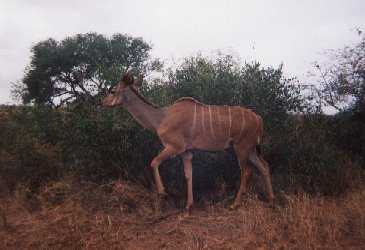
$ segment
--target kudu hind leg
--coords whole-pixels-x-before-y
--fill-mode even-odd
[[[242,194],[246,192],[247,190],[247,184],[248,180],[252,173],[252,169],[251,168],[248,164],[247,157],[248,159],[247,149],[243,147],[238,147],[234,146],[235,150],[238,160],[241,171],[240,182],[240,186],[235,198],[233,205],[231,205],[232,210],[233,209],[237,207],[238,207],[241,202]]]
[[[266,187],[266,191],[268,196],[268,199],[271,204],[273,204],[274,198],[273,190],[271,181],[270,170],[267,162],[260,156],[259,157],[256,151],[254,151],[249,154],[249,160],[259,171],[263,176]]]
[[[184,168],[184,172],[186,180],[187,189],[187,193],[186,210],[189,210],[193,204],[193,197],[192,178],[192,158],[193,156],[191,152],[186,152],[181,155],[183,160]]]

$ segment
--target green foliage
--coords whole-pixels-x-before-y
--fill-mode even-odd
[[[352,160],[349,153],[336,146],[336,118],[318,114],[305,114],[307,115],[293,116],[288,122],[285,130],[285,136],[282,136],[280,140],[276,140],[267,151],[266,157],[272,164],[273,170],[273,174],[278,176],[274,180],[276,181],[275,186],[280,186],[284,189],[295,190],[299,189],[311,193],[334,194],[338,194],[344,191],[354,183],[351,179],[356,171],[361,170]]]
[[[320,99],[325,105],[329,105],[335,108],[339,111],[345,111],[350,108],[357,112],[365,112],[364,106],[365,98],[365,36],[363,32],[358,29],[359,41],[355,44],[347,46],[340,50],[335,51],[331,49],[327,54],[329,61],[327,64],[323,63],[323,65],[317,64],[315,65],[320,79],[320,89],[319,93]]]
[[[180,97],[187,96],[193,97],[204,103],[222,105],[236,105],[245,106],[253,109],[263,117],[267,126],[271,128],[284,122],[289,112],[294,111],[302,111],[306,108],[306,104],[301,95],[301,90],[295,79],[288,79],[283,76],[282,67],[275,69],[270,67],[266,68],[261,67],[259,63],[246,63],[242,65],[230,55],[221,56],[214,61],[200,56],[186,59],[176,70],[170,70],[169,73],[168,85],[171,89],[172,95],[175,100]]]
[[[59,177],[61,172],[65,170],[61,160],[61,152],[56,143],[52,144],[52,140],[57,141],[60,138],[52,138],[48,133],[51,129],[60,133],[59,128],[55,127],[54,116],[56,113],[51,110],[45,111],[42,107],[30,108],[2,108],[0,124],[0,135],[2,139],[0,143],[0,175],[3,181],[6,185],[11,190],[15,187],[17,183],[27,183],[33,190],[37,190],[42,184]],[[53,123],[48,123],[49,120]]]
[[[316,65],[320,78],[320,90],[319,94],[320,100],[324,105],[329,105],[335,108],[339,111],[336,116],[333,126],[336,133],[334,143],[338,148],[351,154],[351,156],[359,161],[364,160],[365,150],[363,146],[365,142],[365,36],[363,32],[357,29],[359,41],[340,50],[331,50],[326,54],[329,60],[328,64]]]
[[[350,184],[349,173],[364,160],[359,155],[362,151],[353,151],[340,145],[342,140],[352,140],[353,135],[338,132],[342,125],[340,117],[331,118],[318,114],[294,115],[293,112],[310,110],[310,104],[301,94],[301,90],[295,80],[283,77],[282,68],[263,68],[257,63],[247,63],[243,65],[229,56],[220,56],[214,60],[198,56],[187,59],[175,69],[168,69],[167,80],[142,86],[143,95],[161,105],[169,105],[181,96],[192,96],[207,104],[243,105],[252,108],[264,118],[266,133],[263,146],[265,158],[269,161],[274,179],[274,189],[279,190],[295,190],[302,189],[308,192],[330,194],[343,192]],[[161,148],[157,136],[139,126],[128,113],[121,108],[107,109],[99,109],[86,103],[54,109],[43,105],[10,109],[0,124],[0,135],[3,139],[0,143],[0,176],[9,176],[8,180],[13,179],[14,186],[18,182],[29,182],[36,190],[43,182],[69,174],[74,174],[80,178],[101,182],[122,177],[128,179],[139,180],[145,174],[144,170]],[[217,188],[216,182],[225,183],[232,191],[239,177],[239,169],[233,152],[208,153],[196,152],[193,161],[194,189],[200,192]],[[161,174],[170,189],[182,190],[184,180],[180,158],[175,158],[164,163],[161,167]],[[358,144],[353,145],[358,150]]]
[[[119,80],[121,73],[125,72],[127,68],[132,68],[137,72],[145,73],[161,66],[158,61],[151,61],[149,55],[151,46],[140,38],[134,38],[127,35],[116,34],[109,38],[99,34],[93,33],[80,34],[57,41],[51,38],[40,42],[33,46],[31,51],[32,55],[30,64],[27,68],[23,81],[23,85],[18,84],[13,92],[21,93],[24,103],[32,102],[40,104],[59,105],[74,101],[94,103],[97,102],[98,96],[106,92],[110,86],[114,84]]]
[[[62,147],[66,163],[71,166],[79,175],[96,181],[105,180],[122,176],[126,178],[135,178],[141,173],[143,168],[148,165],[149,161],[152,156],[152,150],[156,154],[158,149],[152,145],[158,140],[155,135],[140,128],[130,116],[124,111],[120,109],[110,110],[98,110],[89,106],[80,106],[76,109],[72,110],[66,115],[67,121],[64,125],[65,132]],[[136,143],[141,141],[145,143]]]
[[[363,161],[365,158],[365,147],[362,146],[365,145],[365,112],[357,112],[353,110],[348,110],[350,111],[342,112],[336,115],[332,126],[335,133],[333,136],[335,138],[334,143],[337,147],[346,152],[350,153],[355,160],[359,161]]]

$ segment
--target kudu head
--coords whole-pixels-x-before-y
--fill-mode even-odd
[[[142,83],[142,79],[141,75],[136,81],[134,78],[131,73],[132,72],[126,72],[122,77],[120,81],[112,88],[110,92],[102,101],[102,106],[109,107],[120,106],[127,102],[129,97],[132,92],[131,87],[135,90],[139,88],[141,83]]]

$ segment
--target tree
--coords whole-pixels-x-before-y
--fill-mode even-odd
[[[364,160],[365,150],[363,146],[365,143],[365,35],[361,30],[357,30],[359,41],[354,44],[347,46],[340,50],[327,52],[327,56],[331,59],[331,63],[321,65],[315,64],[320,76],[320,87],[318,91],[320,97],[320,101],[326,105],[333,107],[339,111],[336,115],[334,120],[335,130],[334,141],[338,147],[345,151],[352,153],[352,157]]]
[[[56,106],[75,101],[96,103],[99,96],[103,94],[114,84],[118,81],[121,73],[130,68],[137,72],[145,74],[152,70],[162,67],[158,60],[151,60],[149,53],[152,47],[140,38],[134,38],[127,35],[115,34],[110,38],[94,33],[88,33],[86,34],[80,34],[57,41],[51,38],[40,42],[33,46],[31,50],[32,55],[30,64],[27,68],[21,86],[21,95],[24,103],[29,103],[31,102]],[[18,90],[14,90],[13,93],[19,93],[19,83]]]
[[[322,101],[326,105],[330,105],[339,111],[343,111],[349,108],[354,108],[354,110],[365,112],[365,37],[362,31],[358,29],[357,31],[360,39],[360,41],[353,45],[347,46],[343,49],[336,51],[330,51],[326,54],[331,61],[332,62],[326,65],[320,65],[316,62],[315,66],[318,71],[320,79],[320,86],[319,93]]]

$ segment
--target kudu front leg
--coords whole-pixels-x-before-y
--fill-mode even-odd
[[[153,174],[157,192],[159,195],[163,195],[163,196],[167,195],[161,178],[159,173],[159,169],[158,169],[161,163],[165,160],[174,155],[176,151],[171,148],[165,148],[153,159],[150,165],[153,171]]]
[[[188,211],[190,210],[193,204],[193,196],[192,177],[192,158],[193,156],[191,152],[186,152],[182,154],[182,156],[184,167],[184,172],[186,180],[187,190],[187,198],[186,205],[185,209]]]

